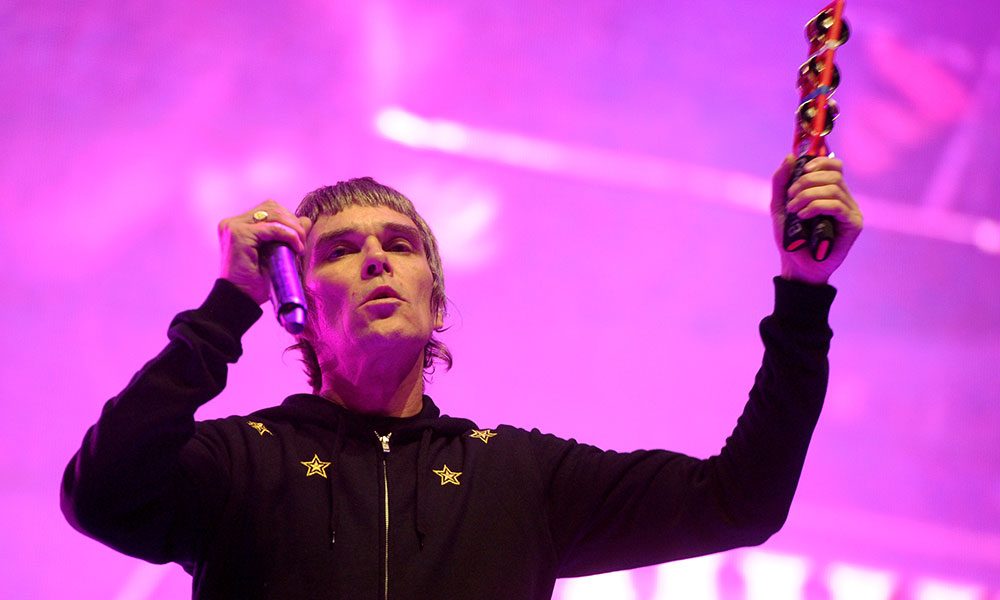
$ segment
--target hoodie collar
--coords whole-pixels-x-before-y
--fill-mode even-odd
[[[417,414],[409,417],[389,417],[364,415],[353,412],[323,397],[313,394],[296,394],[284,399],[282,407],[305,420],[334,427],[341,426],[350,436],[359,435],[369,438],[372,431],[394,434],[394,439],[417,437],[424,429],[429,429],[440,435],[456,435],[475,427],[475,423],[467,419],[455,418],[444,415],[429,396],[423,394],[421,411]]]
[[[416,529],[421,551],[433,529],[429,505],[421,493],[422,489],[431,487],[430,445],[434,435],[455,436],[477,427],[471,420],[450,417],[443,415],[430,397],[424,394],[422,408],[419,414],[404,418],[369,416],[354,413],[320,396],[312,394],[297,394],[287,397],[282,404],[283,409],[305,421],[313,422],[336,431],[338,449],[335,453],[338,457],[346,437],[353,437],[372,442],[372,432],[392,433],[394,443],[420,439],[416,466],[417,472],[417,483],[415,491]],[[331,547],[335,547],[339,515],[337,508],[339,495],[335,489],[337,478],[330,478],[330,498],[329,531]]]

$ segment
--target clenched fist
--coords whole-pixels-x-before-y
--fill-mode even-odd
[[[261,266],[260,245],[270,242],[287,243],[297,255],[304,250],[305,242],[311,223],[307,217],[298,218],[291,212],[273,200],[268,200],[249,211],[221,221],[218,227],[221,251],[221,268],[220,277],[234,284],[259,304],[263,304],[269,298],[269,284],[267,276]]]
[[[795,160],[794,156],[788,155],[773,177],[771,211],[774,233],[781,257],[781,277],[816,284],[826,283],[831,275],[841,264],[860,233],[863,225],[863,215],[847,188],[843,176],[843,163],[838,159],[827,157],[818,157],[806,164],[804,174],[788,188],[786,205],[786,188]],[[788,253],[781,247],[786,213],[795,213],[801,220],[823,215],[834,218],[836,233],[831,254],[822,262],[815,261],[807,249]]]

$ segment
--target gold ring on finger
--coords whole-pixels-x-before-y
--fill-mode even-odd
[[[253,212],[251,216],[253,223],[257,223],[267,221],[269,214],[266,210],[258,210]]]

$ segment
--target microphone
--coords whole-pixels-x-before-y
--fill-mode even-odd
[[[275,310],[276,318],[283,328],[293,335],[298,335],[303,331],[306,318],[306,304],[293,250],[286,244],[272,242],[261,246],[261,253],[270,279],[270,298]]]

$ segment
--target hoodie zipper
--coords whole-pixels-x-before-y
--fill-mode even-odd
[[[389,498],[387,474],[387,459],[390,452],[389,442],[392,434],[391,432],[383,436],[376,431],[375,434],[381,445],[382,453],[382,467],[384,498],[384,513],[385,517],[384,528],[384,577],[383,600],[388,600],[389,564]]]

